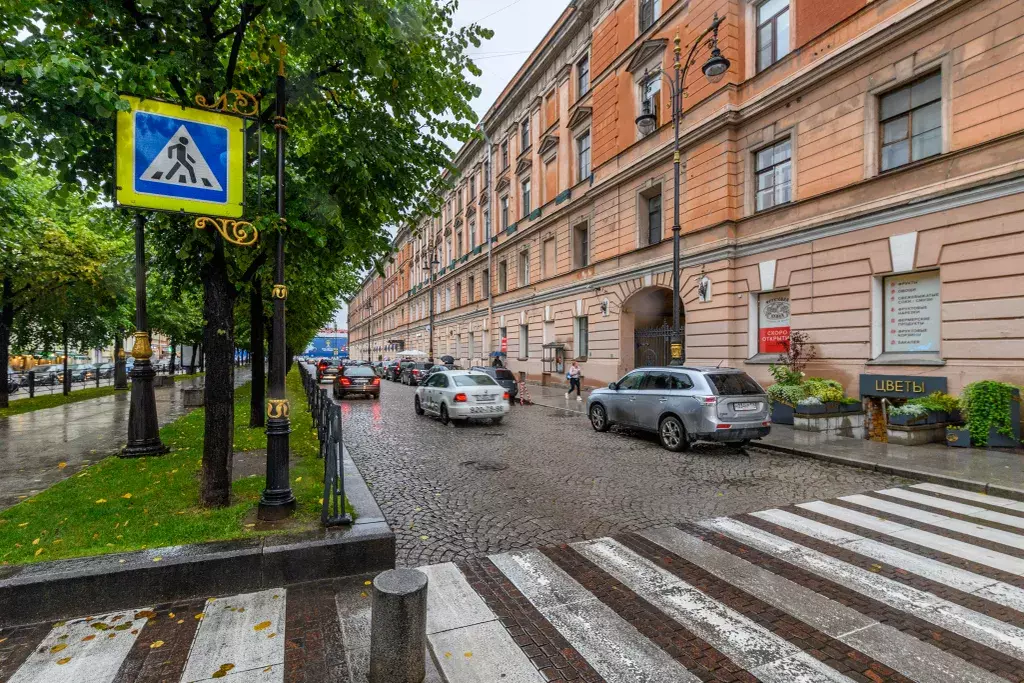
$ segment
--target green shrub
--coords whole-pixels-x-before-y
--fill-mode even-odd
[[[823,402],[840,402],[843,398],[843,392],[842,388],[838,388],[831,386],[827,386],[815,395]]]
[[[768,398],[771,403],[783,403],[791,406],[796,405],[799,401],[807,396],[807,392],[805,386],[800,384],[787,384],[777,383],[770,386],[767,391]]]
[[[937,391],[925,397],[911,399],[906,403],[924,406],[927,411],[951,413],[960,408],[960,400],[956,397],[940,391]]]
[[[803,384],[806,387],[808,395],[814,396],[824,401],[835,401],[840,399],[844,396],[844,391],[842,385],[838,381],[829,379],[817,378],[812,377],[805,380]],[[825,398],[827,390],[830,390],[827,395],[834,397],[837,390],[839,398]]]
[[[897,406],[891,407],[888,411],[889,416],[899,416],[922,417],[928,414],[929,409],[919,403],[913,403],[909,402],[901,406]]]
[[[796,385],[801,383],[803,379],[803,373],[797,370],[789,368],[785,365],[779,365],[773,364],[769,366],[769,371],[776,383],[784,385]]]
[[[841,404],[848,405],[857,404],[861,404],[861,399],[853,397],[845,397],[839,401]]]
[[[988,380],[970,383],[965,387],[960,401],[967,427],[971,434],[972,444],[980,446],[987,445],[990,427],[994,427],[998,433],[1012,438],[1010,411],[1020,409],[1013,401],[1013,395],[1017,387],[1006,383]]]

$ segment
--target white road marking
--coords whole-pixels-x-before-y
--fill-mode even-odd
[[[491,556],[491,560],[608,683],[662,683],[666,681],[695,683],[700,680],[676,662],[666,653],[583,587],[538,550],[526,550]]]
[[[897,548],[781,510],[767,510],[753,513],[757,517],[811,537],[841,547],[970,594],[975,594],[1024,613],[1024,590],[987,577]]]
[[[427,633],[430,634],[492,620],[496,617],[483,600],[471,587],[465,577],[454,563],[449,562],[417,568],[428,577],[428,589]]]
[[[946,516],[928,512],[864,495],[841,496],[840,500],[888,513],[898,515],[902,517],[959,533],[994,542],[1018,549],[1024,549],[1024,536],[961,520]]]
[[[149,618],[145,616],[134,618],[137,613],[151,612],[151,607],[138,610],[122,611],[89,618],[75,619],[54,627],[10,679],[8,683],[49,683],[59,680],[72,682],[107,683],[113,680]]]
[[[945,600],[931,594],[899,583],[735,520],[726,518],[719,518],[699,523],[704,527],[724,534],[824,578],[883,603],[1016,658],[1024,661],[1024,630]]]
[[[970,561],[1024,577],[1024,560],[1017,557],[930,532],[918,529],[886,520],[844,507],[821,501],[799,504],[800,508],[871,530]]]
[[[967,504],[947,500],[900,488],[877,491],[878,493],[946,511],[1018,528],[1024,529],[1024,517],[1006,514]]]
[[[262,591],[208,600],[204,607],[204,616],[195,635],[180,683],[211,680],[219,671],[225,671],[229,680],[283,681],[286,601],[286,588],[275,588]],[[266,678],[265,674],[275,674],[276,678]]]
[[[1024,502],[976,492],[963,490],[937,484],[927,483],[913,485],[911,489],[933,492],[974,502],[981,503],[1003,508],[1024,511]]]
[[[592,541],[572,544],[574,548],[660,610],[683,625],[765,683],[789,683],[793,681],[851,681],[837,671],[823,664],[788,641],[774,634],[612,539],[605,538]]]
[[[765,602],[791,615],[831,637],[852,647],[915,680],[936,683],[1004,683],[1004,679],[888,625],[880,623],[855,610],[680,530],[673,527],[664,527],[643,532],[646,538]]]
[[[434,659],[448,683],[474,683],[488,681],[499,681],[503,683],[543,683],[544,678],[501,624],[497,620],[431,634],[428,638]]]

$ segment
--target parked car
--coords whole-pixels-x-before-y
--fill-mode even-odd
[[[380,372],[382,379],[393,379],[394,370],[398,367],[398,361],[384,361],[381,367]]]
[[[515,400],[518,392],[518,383],[513,372],[505,368],[500,368],[485,366],[474,366],[470,369],[474,371],[484,372],[490,376],[501,386],[508,392],[511,400]]]
[[[401,364],[400,383],[412,386],[417,386],[426,375],[431,366],[429,363],[421,362],[412,362],[414,363]]]
[[[768,401],[764,389],[743,371],[730,368],[686,367],[652,367],[634,370],[606,388],[592,390],[587,400],[587,410],[593,429],[602,433],[614,424],[656,433],[663,447],[674,452],[685,451],[694,441],[704,440],[728,443],[739,447],[769,434],[770,426]]]
[[[399,381],[403,369],[414,362],[410,360],[400,360],[389,366],[388,368],[386,377],[392,381]]]
[[[18,376],[9,370],[7,374],[7,386],[8,394],[13,394],[19,389],[20,385]]]
[[[435,372],[415,390],[414,408],[417,415],[436,415],[444,425],[451,422],[457,426],[463,426],[471,419],[490,419],[493,424],[498,424],[510,409],[509,394],[488,375],[482,372],[461,371]]]
[[[374,399],[379,399],[381,381],[370,367],[350,365],[342,368],[341,372],[336,375],[333,382],[333,396],[338,399],[355,394],[364,395]]]
[[[340,365],[338,361],[329,359],[321,359],[317,364],[317,381],[322,382],[331,381],[339,375],[339,371]]]
[[[96,369],[102,379],[105,379],[113,377],[115,370],[115,363],[104,363],[98,365]]]
[[[54,385],[60,382],[60,378],[62,375],[62,367],[54,365],[41,365],[30,369],[34,374],[34,380],[35,384],[45,386]]]

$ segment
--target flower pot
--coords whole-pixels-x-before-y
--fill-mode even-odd
[[[841,409],[841,403],[837,401],[828,401],[824,403],[825,413],[839,413]]]
[[[994,426],[990,426],[988,441],[988,446],[995,448],[1017,448],[1020,444],[1015,438],[1006,436],[998,432]]]
[[[967,428],[947,428],[946,435],[946,441],[948,447],[970,448],[971,444],[970,432]]]
[[[807,415],[825,414],[826,408],[825,404],[798,404],[794,407],[794,411],[796,414]]]
[[[847,413],[854,413],[863,411],[863,406],[859,403],[844,403],[840,405],[840,412]]]
[[[774,424],[789,425],[794,425],[794,407],[787,404],[774,401],[771,405],[771,419]]]
[[[927,424],[939,424],[948,422],[948,413],[941,411],[929,411],[927,418]]]

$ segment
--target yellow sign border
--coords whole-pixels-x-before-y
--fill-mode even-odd
[[[118,205],[133,208],[234,218],[242,217],[244,212],[244,159],[245,145],[244,130],[245,120],[239,116],[186,107],[162,101],[122,95],[119,98],[129,103],[129,111],[117,111],[116,132],[116,185],[115,200]],[[137,110],[227,128],[228,133],[227,200],[224,204],[200,200],[170,197],[161,197],[134,191],[134,145],[135,139],[134,114]]]

